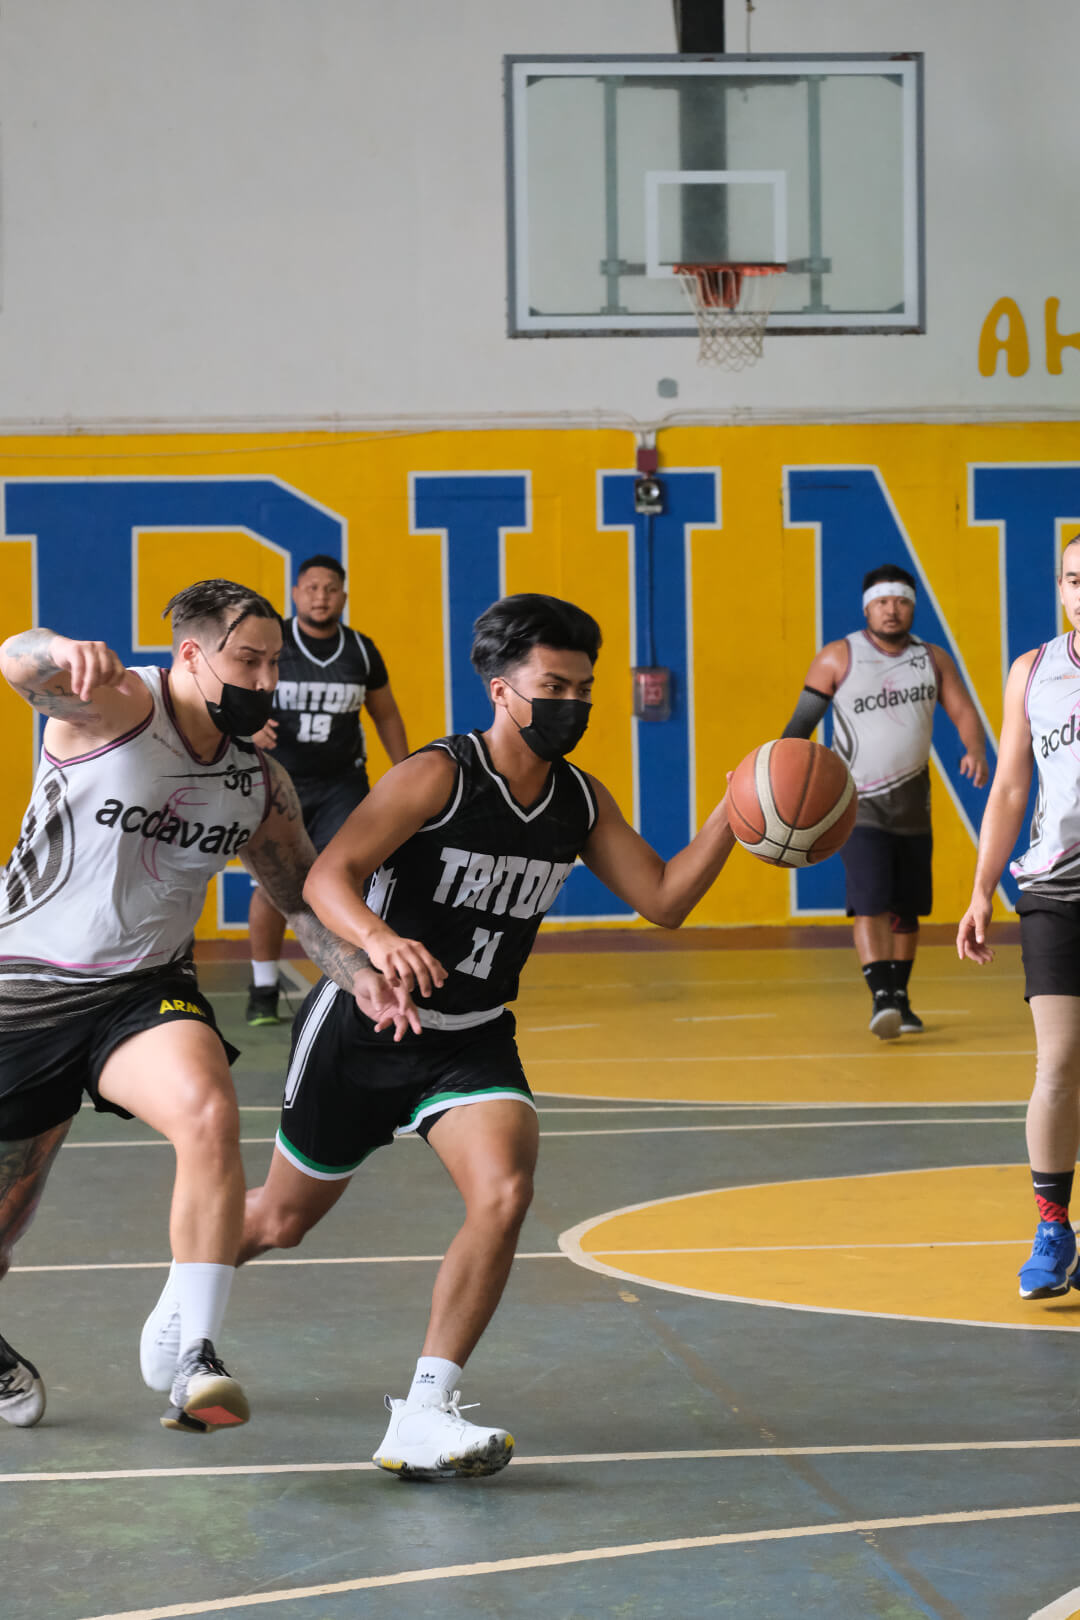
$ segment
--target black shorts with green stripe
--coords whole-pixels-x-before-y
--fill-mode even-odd
[[[351,1175],[376,1148],[389,1144],[395,1136],[416,1132],[426,1139],[429,1129],[451,1108],[488,1100],[513,1099],[535,1107],[516,1047],[514,1016],[505,1008],[468,1027],[426,1027],[419,1036],[410,1031],[396,1044],[392,1030],[377,1032],[349,994],[324,978],[308,995],[296,1018],[277,1143],[278,1150],[301,1171],[317,1179],[340,1179]]]

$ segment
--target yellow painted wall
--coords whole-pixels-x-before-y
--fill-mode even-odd
[[[630,706],[630,587],[626,533],[599,528],[598,473],[633,468],[636,444],[630,431],[540,430],[392,435],[152,435],[105,438],[25,438],[0,441],[0,478],[275,476],[348,521],[349,621],[372,635],[384,654],[412,745],[442,734],[444,709],[440,550],[438,536],[409,533],[410,473],[523,470],[531,476],[532,531],[507,537],[507,589],[547,591],[573,599],[600,619],[606,640],[598,669],[595,719],[574,760],[603,778],[629,812],[632,781]],[[815,649],[812,535],[783,524],[783,467],[798,465],[878,466],[959,644],[993,727],[1000,724],[1002,682],[997,530],[967,522],[969,463],[1072,461],[1077,436],[1072,424],[908,425],[671,428],[658,437],[662,467],[720,469],[722,482],[721,528],[697,533],[692,542],[697,808],[700,819],[723,792],[725,774],[750,748],[782,730]],[[283,562],[247,534],[194,531],[136,533],[141,583],[135,608],[139,639],[147,648],[163,644],[160,609],[173,591],[209,573],[242,577],[285,607]],[[790,920],[787,877],[737,851],[721,881],[694,914],[697,924],[780,923]],[[968,898],[974,850],[939,782],[936,788],[936,921],[954,921]],[[0,788],[0,847],[14,842],[32,771],[32,725],[21,702],[0,690],[0,718],[7,765]],[[0,632],[7,635],[32,619],[30,546],[19,539],[0,545]],[[372,774],[387,764],[370,725]],[[93,634],[74,611],[65,633]]]

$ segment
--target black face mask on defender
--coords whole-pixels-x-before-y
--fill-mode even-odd
[[[515,694],[531,704],[532,717],[530,723],[524,727],[518,726],[521,737],[538,757],[548,763],[573,751],[585,733],[590,717],[591,703],[576,699],[528,698],[506,683]]]

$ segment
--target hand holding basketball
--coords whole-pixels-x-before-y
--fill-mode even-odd
[[[781,738],[754,749],[740,763],[731,777],[728,793],[730,826],[739,844],[768,864],[797,868],[820,862],[843,846],[854,824],[858,802],[854,782],[844,762],[830,749],[802,738]]]

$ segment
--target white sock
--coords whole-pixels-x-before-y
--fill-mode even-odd
[[[435,1356],[422,1356],[418,1359],[412,1384],[406,1398],[408,1405],[428,1405],[435,1404],[452,1394],[461,1377],[463,1368],[452,1362]]]
[[[170,1267],[169,1273],[154,1310],[169,1306],[175,1309],[177,1302],[176,1275],[177,1261],[173,1260]]]
[[[269,962],[252,960],[253,982],[256,988],[276,987],[279,976],[279,962],[275,960]]]
[[[180,1344],[182,1353],[193,1342],[208,1338],[216,1347],[223,1321],[236,1268],[220,1264],[187,1262],[174,1262],[172,1277],[181,1318]]]

